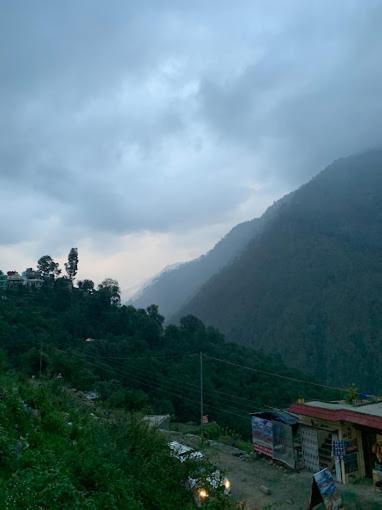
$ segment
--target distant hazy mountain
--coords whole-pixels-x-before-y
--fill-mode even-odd
[[[262,217],[238,224],[206,254],[189,262],[176,264],[166,268],[131,299],[130,303],[139,308],[145,308],[152,304],[157,304],[161,314],[170,320],[190,300],[212,276],[231,263],[241,254],[251,240],[261,233],[264,227],[277,213],[282,204],[289,199],[289,194],[269,207]]]
[[[340,384],[357,383],[368,391],[382,391],[382,150],[374,150],[336,161],[308,183],[278,203],[278,209],[235,259],[212,277],[181,310],[178,315],[193,313],[207,323],[219,327],[231,340],[282,355],[284,362],[311,372],[320,378]]]
[[[164,270],[136,295],[131,301],[134,306],[144,308],[152,304],[158,304],[161,314],[168,318],[174,314],[185,304],[189,301],[192,297],[210,277],[232,261],[245,248],[248,243],[258,232],[261,222],[256,219],[238,225],[234,228],[206,254],[192,261],[176,265]]]

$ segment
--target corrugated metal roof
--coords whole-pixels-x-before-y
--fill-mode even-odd
[[[255,416],[262,417],[272,420],[273,419],[289,425],[294,425],[298,423],[298,417],[286,411],[277,409],[271,409],[273,410],[263,412],[259,412],[251,413],[251,416]]]
[[[368,404],[356,407],[345,403],[330,403],[314,401],[302,404],[294,404],[288,409],[292,412],[301,415],[331,421],[344,421],[377,429],[382,431],[382,402],[380,403]]]
[[[351,405],[344,402],[333,402],[327,403],[318,401],[306,402],[305,405],[315,407],[332,410],[346,410],[357,413],[366,414],[368,415],[382,417],[382,402],[373,403],[356,406]]]

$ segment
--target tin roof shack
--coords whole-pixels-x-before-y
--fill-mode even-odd
[[[292,405],[289,410],[299,416],[304,463],[307,469],[316,472],[327,466],[333,473],[338,481],[345,484],[355,479],[364,478],[373,478],[374,482],[382,480],[382,402],[366,403],[358,405],[352,405],[342,401],[329,403],[315,401],[306,403],[300,403]]]
[[[298,426],[298,417],[294,416],[288,412],[275,410],[264,412],[251,413],[252,439],[253,448],[255,452],[268,456],[294,469],[301,467],[300,464],[301,455],[299,455]]]
[[[150,427],[157,428],[161,430],[170,430],[170,426],[171,416],[169,415],[148,415],[143,418],[143,421],[147,423]]]

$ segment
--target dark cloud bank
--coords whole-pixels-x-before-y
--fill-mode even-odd
[[[331,160],[381,143],[382,121],[382,30],[382,3],[370,1],[308,2],[194,2],[191,6],[186,2],[11,1],[2,3],[0,21],[0,202],[2,217],[12,219],[0,223],[0,242],[4,245],[34,239],[42,232],[53,242],[95,237],[104,232],[119,235],[140,231],[181,231],[234,217],[236,209],[251,196],[254,188],[269,191],[270,184],[284,192],[303,182]]]

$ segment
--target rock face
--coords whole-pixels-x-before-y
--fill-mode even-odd
[[[257,233],[234,260],[212,276],[179,312],[178,316],[191,313],[222,330],[230,340],[279,354],[288,364],[311,372],[322,380],[344,385],[354,382],[370,393],[382,390],[382,150],[374,150],[336,161],[308,183],[279,202]]]

